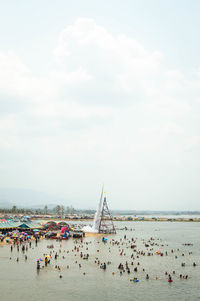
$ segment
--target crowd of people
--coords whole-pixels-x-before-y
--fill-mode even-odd
[[[83,275],[87,275],[87,263],[94,263],[94,268],[96,267],[106,272],[110,272],[113,276],[118,274],[121,277],[126,274],[129,276],[129,280],[133,282],[138,282],[142,279],[148,281],[162,279],[161,272],[157,275],[151,270],[149,265],[144,262],[143,258],[147,257],[150,261],[152,257],[163,258],[169,257],[174,259],[180,261],[180,269],[179,271],[175,271],[172,266],[170,271],[163,271],[163,277],[171,284],[175,279],[186,280],[191,277],[187,274],[180,270],[190,264],[190,260],[186,260],[192,253],[190,250],[187,254],[180,250],[180,248],[169,249],[168,245],[164,245],[159,239],[155,239],[151,236],[148,240],[134,238],[132,237],[128,238],[126,234],[117,239],[109,236],[107,237],[91,239],[87,238],[73,239],[73,246],[71,249],[67,248],[68,244],[58,241],[54,244],[46,245],[48,252],[44,253],[40,257],[36,259],[36,269],[39,273],[43,269],[50,267],[58,271],[60,278],[63,278],[62,269],[70,269],[69,260],[69,256],[71,261],[75,258],[73,264],[78,266],[79,270],[82,270]],[[16,250],[15,254],[22,253],[25,261],[28,261],[28,250],[39,245],[41,237],[36,235],[29,237],[26,235],[20,235],[12,238],[12,242],[10,245],[10,251],[12,254],[14,250]],[[159,261],[159,272],[161,269],[161,258]],[[197,263],[193,261],[192,266],[196,267]],[[16,256],[16,261],[19,262],[19,256]],[[183,246],[190,246],[188,243]],[[184,258],[184,263],[181,259]]]

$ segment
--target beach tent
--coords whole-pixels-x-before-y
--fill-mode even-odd
[[[5,221],[7,222],[1,222],[0,220],[0,227],[1,231],[3,229],[33,229],[43,228],[42,227],[39,223],[33,222],[22,222],[10,220]]]
[[[22,228],[27,228],[25,229],[30,228],[29,225],[25,224],[27,223],[23,223],[21,224],[17,227]]]
[[[61,221],[63,222],[58,222],[58,225],[63,227],[64,226],[68,226],[69,227],[67,223],[68,222]]]
[[[57,227],[57,226],[56,222],[52,221],[50,221],[46,223],[45,226],[45,227],[53,229],[56,229]]]

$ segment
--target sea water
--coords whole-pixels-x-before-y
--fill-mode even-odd
[[[116,222],[118,230],[116,235],[107,235],[108,241],[105,245],[100,237],[86,237],[83,241],[84,243],[79,253],[71,250],[80,244],[75,244],[72,238],[67,241],[57,242],[53,240],[41,240],[36,247],[35,242],[32,242],[32,248],[25,253],[29,257],[25,262],[23,251],[18,252],[15,247],[11,253],[10,246],[0,247],[0,301],[13,301],[17,300],[24,301],[47,301],[62,301],[66,300],[71,301],[81,301],[85,300],[89,301],[124,300],[153,300],[157,301],[180,300],[200,300],[199,276],[200,274],[200,238],[199,234],[200,224],[196,223],[164,222]],[[125,244],[129,240],[124,240],[124,234],[128,238],[136,238],[137,250],[143,250],[146,252],[144,245],[152,236],[152,241],[156,243],[153,248],[154,256],[140,256],[134,260],[134,267],[140,262],[137,273],[133,273],[133,266],[130,265],[131,259],[132,249]],[[49,254],[50,250],[54,251],[51,264],[37,272],[36,267],[36,260],[41,257],[44,257],[45,252]],[[129,275],[126,271],[121,277],[118,268],[119,262],[124,264],[128,261],[131,272]],[[95,262],[96,257],[102,262],[112,261],[107,267],[106,271],[102,270]],[[122,239],[123,245],[118,246],[109,244],[112,239],[118,240]],[[165,271],[169,272],[172,276],[174,282],[168,283]],[[88,261],[80,258],[81,251],[85,254],[90,254]],[[156,251],[168,252],[168,256],[162,256],[156,255]],[[189,278],[180,280],[179,274],[189,275]],[[138,277],[139,283],[133,283],[129,278]],[[48,249],[47,245],[54,243],[54,249]],[[56,264],[61,267],[61,272],[54,268]],[[54,259],[55,252],[58,252],[59,256],[57,260]],[[120,256],[120,252],[123,247],[125,256]],[[150,279],[146,281],[145,277],[148,272]],[[185,243],[194,244],[191,246],[184,246]],[[185,267],[180,266],[182,262],[185,262]],[[193,262],[197,263],[197,267],[193,267]],[[130,230],[123,230],[125,226]],[[19,256],[19,263],[15,260]],[[79,269],[79,263],[83,266]],[[175,271],[175,276],[171,273]],[[171,253],[172,248],[175,252]],[[191,256],[188,252],[192,252]],[[41,262],[41,266],[45,265]],[[62,278],[58,277],[62,274]]]

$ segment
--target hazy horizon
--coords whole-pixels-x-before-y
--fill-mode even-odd
[[[128,0],[124,2],[111,0],[96,2],[87,0],[61,1],[5,1],[0,4],[0,146],[0,200],[4,197],[3,190],[10,190],[10,197],[21,198],[12,194],[11,190],[29,190],[30,194],[25,196],[28,203],[38,191],[40,201],[45,198],[61,200],[77,208],[91,208],[95,210],[104,182],[110,209],[149,210],[168,210],[191,211],[200,210],[200,188],[199,181],[200,159],[200,60],[199,55],[200,49],[199,34],[200,20],[199,16],[200,2],[196,0],[191,2],[186,0],[169,1]]]
[[[19,208],[43,208],[46,204],[51,209],[57,205],[64,205],[65,207],[70,206],[74,206],[73,200],[68,200],[44,193],[44,192],[35,191],[27,189],[0,189],[0,209],[6,208],[10,208],[15,205]],[[173,210],[167,209],[163,209],[155,208],[157,209],[141,208],[137,208],[133,209],[124,207],[110,207],[110,201],[106,194],[108,205],[111,211],[132,211],[141,212],[145,211],[150,212],[193,212],[200,212],[200,210],[182,210],[178,208]],[[92,210],[96,211],[98,205],[100,194],[97,199],[93,203],[91,206],[85,205],[84,204],[80,207],[75,206],[75,209],[86,210]]]

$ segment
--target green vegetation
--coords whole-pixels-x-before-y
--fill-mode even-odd
[[[80,212],[71,206],[68,206],[66,207],[62,205],[58,205],[51,209],[46,205],[45,205],[43,209],[39,208],[34,209],[32,208],[17,208],[17,206],[15,205],[11,208],[0,208],[0,213],[9,214],[18,214],[37,215],[42,215],[55,214],[60,216],[64,216],[66,214],[70,214],[68,215],[74,214]]]

